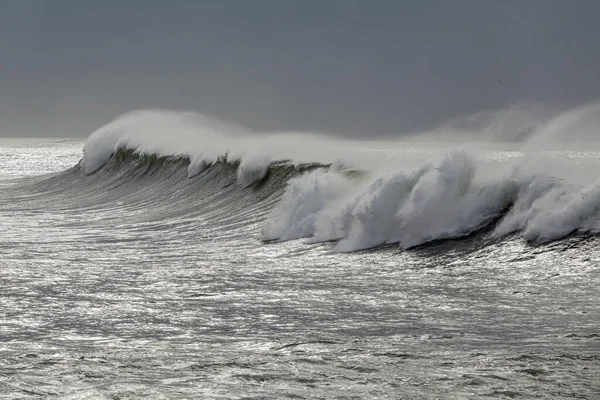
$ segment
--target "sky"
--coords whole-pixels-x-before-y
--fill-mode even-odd
[[[519,102],[538,102],[564,108],[600,99],[600,0],[169,0],[0,0],[0,136],[88,136],[93,130],[126,112],[148,108],[196,111],[262,131],[318,131],[353,137],[369,137],[427,130],[457,116],[510,107]]]

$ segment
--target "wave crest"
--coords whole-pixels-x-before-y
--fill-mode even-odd
[[[312,172],[290,181],[279,204],[269,218],[262,232],[263,238],[269,240],[285,240],[305,238],[310,242],[337,241],[334,251],[355,251],[395,243],[406,249],[437,240],[463,237],[493,224],[492,237],[501,237],[518,231],[527,241],[542,243],[562,238],[575,231],[596,233],[600,228],[600,183],[584,186],[569,183],[559,179],[537,174],[524,174],[517,168],[510,176],[493,180],[477,178],[476,162],[467,152],[454,150],[447,153],[438,163],[426,165],[410,173],[395,171],[382,176],[369,176],[356,180],[332,170]]]

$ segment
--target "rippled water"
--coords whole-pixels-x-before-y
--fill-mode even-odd
[[[545,246],[531,246],[518,237],[494,239],[484,233],[402,252],[394,246],[350,254],[330,253],[331,244],[307,244],[300,240],[266,245],[258,236],[267,214],[282,194],[276,190],[259,192],[248,189],[240,192],[233,179],[191,181],[174,168],[160,182],[146,176],[136,184],[106,183],[102,176],[84,178],[73,175],[26,177],[66,170],[81,158],[81,142],[3,142],[0,148],[1,177],[0,190],[0,394],[2,398],[318,398],[444,398],[600,398],[600,255],[597,237],[574,236]]]

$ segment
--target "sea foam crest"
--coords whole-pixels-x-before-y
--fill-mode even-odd
[[[349,178],[337,173],[320,170],[316,170],[290,180],[279,204],[276,208],[262,231],[263,240],[290,240],[314,235],[318,219],[327,207],[335,205],[345,194],[352,190],[353,184]]]
[[[559,239],[574,231],[597,232],[600,228],[600,182],[585,186],[538,174],[529,173],[517,167],[507,177],[499,179],[476,179],[477,164],[467,152],[454,150],[447,153],[438,163],[426,165],[410,173],[397,171],[381,176],[364,178],[357,182],[335,171],[315,171],[296,178],[290,182],[280,202],[268,220],[262,232],[263,238],[271,240],[287,240],[307,237],[309,242],[338,241],[333,250],[354,251],[397,242],[403,248],[409,248],[435,240],[462,237],[497,221],[491,235],[498,237],[517,232],[529,241],[544,242]]]
[[[517,189],[516,200],[510,211],[496,228],[494,234],[498,237],[518,231],[527,240],[541,243],[559,239],[575,231],[597,233],[600,227],[600,182],[587,185],[576,184],[550,177],[518,171],[515,177]]]
[[[475,163],[465,151],[451,151],[437,164],[429,164],[411,173],[398,171],[355,184],[335,171],[315,171],[291,181],[281,201],[263,230],[263,238],[285,240],[307,237],[312,241],[325,241],[341,239],[335,248],[340,251],[353,251],[390,243],[398,243],[405,248],[411,247],[436,239],[461,236],[481,227],[497,216],[510,203],[514,190],[509,180],[488,184],[474,182]]]
[[[145,110],[127,114],[95,131],[87,140],[84,146],[84,154],[82,165],[85,173],[90,174],[105,164],[116,150],[126,149],[145,154],[155,154],[159,156],[180,156],[189,157],[188,176],[192,177],[202,172],[216,161],[222,159],[239,163],[238,172],[238,180],[242,185],[247,186],[264,177],[271,162],[267,141],[258,141],[249,137],[249,132],[238,126],[223,123],[217,120],[195,113],[186,113],[152,110]],[[263,149],[262,153],[257,149]]]
[[[188,175],[191,177],[203,172],[215,162],[221,160],[238,163],[238,180],[244,187],[264,178],[272,161],[289,160],[294,163],[330,163],[347,156],[351,159],[367,159],[363,153],[360,157],[353,157],[352,152],[361,153],[364,147],[361,143],[356,143],[309,133],[280,132],[276,133],[258,133],[196,113],[155,110],[142,110],[123,115],[92,133],[84,145],[84,156],[81,164],[85,173],[90,174],[106,163],[114,152],[120,149],[132,150],[137,153],[165,156],[181,156],[189,158]]]
[[[232,125],[227,125],[218,121],[199,114],[156,110],[141,110],[124,115],[97,130],[90,135],[84,146],[83,168],[86,173],[91,173],[105,164],[113,153],[119,149],[127,149],[142,153],[164,156],[180,155],[190,157],[194,162],[190,164],[196,170],[202,161],[211,163],[219,156],[226,153],[233,135],[243,135],[242,129]]]

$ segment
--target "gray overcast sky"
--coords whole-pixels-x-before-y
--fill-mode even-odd
[[[356,136],[426,129],[456,115],[504,107],[520,100],[541,101],[563,107],[600,98],[600,1],[596,0],[297,0],[130,0],[0,0],[0,130],[2,135],[24,135],[87,136],[91,131],[122,113],[141,108],[162,108],[200,111],[260,130],[305,130],[338,132]]]

